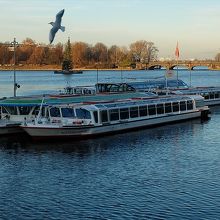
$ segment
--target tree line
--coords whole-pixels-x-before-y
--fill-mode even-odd
[[[108,47],[103,43],[99,42],[94,45],[89,44],[84,42],[75,42],[71,43],[69,39],[66,44],[59,43],[55,45],[40,44],[29,38],[27,38],[16,46],[16,64],[23,65],[62,65],[64,59],[71,59],[74,68],[108,68],[131,67],[136,67],[136,65],[146,66],[149,62],[157,59],[158,50],[153,43],[145,40],[140,40],[130,44],[129,47],[125,47],[114,45]],[[9,42],[0,43],[0,64],[4,66],[5,65],[14,64],[14,58],[13,47]]]

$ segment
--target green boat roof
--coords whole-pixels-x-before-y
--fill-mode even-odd
[[[131,92],[132,93],[101,94],[91,95],[85,96],[83,95],[79,96],[70,96],[68,97],[56,95],[50,95],[42,96],[44,95],[38,96],[25,96],[16,97],[4,98],[0,100],[0,106],[40,106],[43,99],[43,105],[49,105],[70,104],[79,103],[100,102],[106,102],[124,99],[138,98],[143,97],[151,97],[150,95],[145,93]]]

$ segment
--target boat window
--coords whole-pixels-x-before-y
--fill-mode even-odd
[[[172,112],[172,108],[171,103],[165,103],[165,113],[169,113]]]
[[[155,105],[149,105],[148,108],[149,115],[155,115],[156,114],[156,110]]]
[[[60,109],[56,107],[54,107],[50,109],[50,116],[53,117],[60,117]],[[44,112],[43,110],[42,112]]]
[[[210,99],[214,99],[214,93],[212,93],[214,92],[210,93]]]
[[[102,110],[100,113],[102,123],[103,122],[108,122],[108,114],[107,110]]]
[[[119,92],[119,85],[112,85],[110,89],[110,92]]]
[[[97,111],[94,111],[93,114],[95,123],[98,123],[98,115]]]
[[[219,93],[217,91],[215,94],[215,98],[219,98]]]
[[[2,106],[2,113],[4,113],[8,114],[9,113],[4,106],[3,108]]]
[[[66,94],[73,94],[73,89],[70,87],[68,87],[64,89]]]
[[[13,115],[17,115],[18,114],[17,109],[17,107],[13,106],[9,106],[11,107],[5,107],[9,114]]]
[[[128,108],[121,108],[120,111],[120,118],[121,120],[126,119],[130,118],[129,117],[129,113]]]
[[[195,103],[196,107],[203,107],[204,105],[204,99],[199,99],[201,100],[195,100]]]
[[[172,103],[173,107],[173,112],[178,112],[180,110],[179,106],[179,102],[174,102]]]
[[[186,109],[186,102],[185,101],[181,101],[180,104],[180,111],[185,111]]]
[[[138,107],[131,107],[130,110],[130,117],[133,118],[138,117]]]
[[[147,106],[141,106],[140,105],[139,110],[140,117],[147,116]]]
[[[83,109],[79,108],[81,109],[76,109],[76,114],[77,118],[82,119],[91,119],[91,115],[89,111],[85,109]]]
[[[205,93],[203,96],[204,96],[204,99],[209,99],[209,93]]]
[[[193,101],[192,100],[188,100],[187,103],[187,110],[192,110],[193,108]]]
[[[42,107],[41,111],[41,115],[44,117],[48,117],[49,116],[49,112],[48,108],[44,107]]]
[[[113,121],[119,120],[119,109],[112,109],[109,111],[110,115],[110,120]]]
[[[61,108],[62,117],[75,118],[75,113],[73,108]]]
[[[157,104],[157,114],[164,114],[164,105],[162,104]]]
[[[28,115],[30,112],[32,107],[28,106],[21,106],[19,107],[18,107],[20,115]]]
[[[35,106],[32,112],[32,115],[36,115],[34,116],[38,115],[40,108],[40,106],[36,106],[36,108]]]

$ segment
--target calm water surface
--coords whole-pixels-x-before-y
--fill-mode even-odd
[[[213,107],[211,120],[203,121],[198,119],[180,123],[132,132],[81,141],[55,142],[34,143],[24,136],[0,137],[0,219],[147,219],[219,219],[220,213],[220,140],[219,130],[220,118],[220,107]],[[70,77],[66,79],[63,75],[55,76],[50,72],[34,72],[34,76],[28,72],[18,72],[17,78],[22,87],[18,90],[18,94],[35,94],[52,90],[62,88],[68,83],[72,85],[88,84],[97,80],[96,71],[89,71],[84,74]],[[220,86],[220,72],[203,71],[199,73],[196,71],[192,73],[192,85],[211,85]],[[123,80],[142,80],[149,77],[160,76],[162,71],[150,71],[148,76],[145,72],[123,72]],[[10,95],[10,86],[12,82],[8,72],[0,72],[0,92],[6,96]],[[121,74],[119,70],[116,75],[112,76],[114,73],[106,71],[99,74],[99,81],[113,80],[121,81]],[[181,79],[189,83],[189,71],[180,71]],[[3,88],[7,88],[7,92]]]

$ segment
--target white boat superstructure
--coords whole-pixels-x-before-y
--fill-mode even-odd
[[[218,105],[220,104],[220,87],[192,87],[194,88],[183,89],[169,90],[169,94],[180,95],[200,95],[204,97],[204,100],[205,104],[209,106]]]
[[[116,83],[97,83],[96,86],[97,93],[105,93],[110,92],[108,93],[119,92],[151,92],[155,94],[160,96],[165,95],[200,95],[204,97],[205,104],[209,106],[218,105],[220,104],[220,87],[212,87],[214,86],[206,87],[189,87],[186,83],[181,80],[171,79],[160,79],[158,80],[151,80],[139,82]]]
[[[207,117],[210,109],[204,105],[204,98],[201,96],[169,96],[171,97],[156,98],[150,99],[145,97],[141,98],[107,102],[101,102],[83,105],[83,104],[48,106],[43,106],[37,117],[33,122],[26,122],[21,126],[33,139],[52,138],[64,138],[73,137],[77,138],[81,137],[98,135],[108,133],[114,133],[116,132],[161,124],[174,122],[199,117]]]
[[[25,121],[31,121],[35,119],[35,118],[38,114],[40,107],[41,106],[12,106],[8,105],[10,106],[0,106],[0,135],[10,134],[15,133],[19,133],[23,132],[19,125],[20,125]]]
[[[109,95],[109,94],[94,95],[92,92],[94,88],[90,90],[88,87],[84,88],[85,87],[76,87],[80,90],[76,90],[79,94],[63,96],[64,95],[58,96],[48,95],[28,96],[12,97],[0,99],[0,124],[2,120],[3,121],[0,133],[6,132],[5,134],[9,133],[9,127],[6,125],[10,125],[11,130],[14,130],[10,133],[18,133],[23,131],[18,125],[25,121],[25,122],[34,121],[39,113],[40,109],[43,105],[52,105],[76,103],[86,103],[108,101],[123,99],[136,98],[141,96],[150,97],[149,94],[131,93],[126,93],[120,94],[122,93],[113,94]],[[7,129],[2,129],[5,127],[7,126]],[[83,94],[80,93],[83,92]]]

